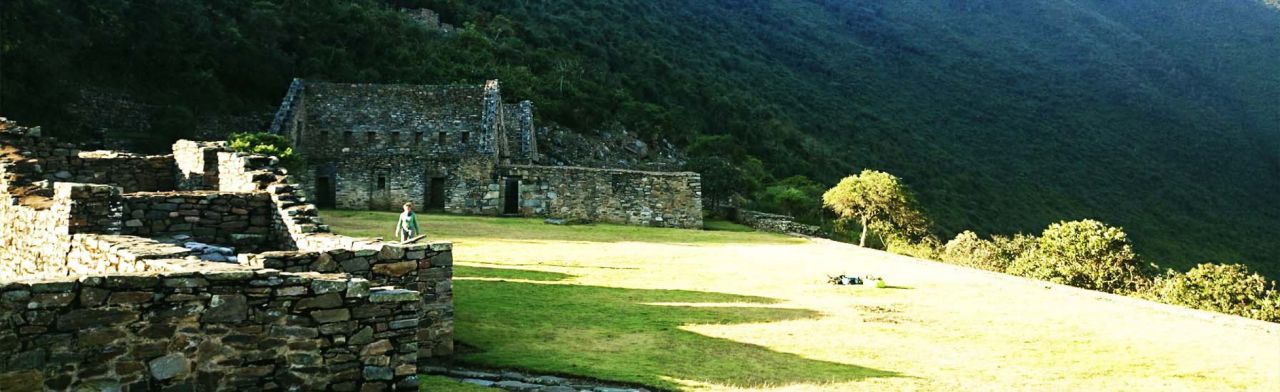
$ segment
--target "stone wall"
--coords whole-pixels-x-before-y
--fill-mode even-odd
[[[537,162],[540,158],[537,148],[537,137],[533,121],[533,109],[531,101],[526,100],[515,104],[504,104],[502,112],[502,125],[504,144],[500,150],[503,152],[502,157],[506,163],[519,162]]]
[[[819,227],[795,222],[793,217],[786,215],[773,214],[749,210],[737,210],[735,217],[737,222],[757,230],[785,234],[797,234],[814,237],[830,237]]]
[[[434,162],[422,160],[404,159],[388,156],[358,156],[339,161],[330,180],[334,190],[336,207],[347,209],[367,209],[389,211],[397,211],[404,202],[413,202],[421,206],[425,205],[431,177],[447,170],[434,170]]]
[[[322,244],[317,242],[308,244],[318,248],[307,251],[267,252],[250,256],[249,264],[291,272],[305,272],[310,271],[326,273],[339,272],[368,280],[373,286],[390,286],[419,292],[422,316],[417,325],[419,358],[449,355],[453,351],[452,334],[452,259],[451,244],[442,242],[406,245],[394,244],[372,244],[353,249],[347,248],[318,249]]]
[[[416,360],[452,352],[451,248],[447,242],[402,246],[332,234],[273,158],[228,151],[222,143],[179,141],[167,164],[176,192],[123,192],[118,186],[62,182],[48,168],[86,166],[75,146],[40,137],[38,128],[22,128],[0,118],[0,287],[0,390],[91,389],[124,390],[261,390],[265,389],[416,390]],[[245,254],[235,262],[203,263],[191,250],[145,237],[187,234],[212,242],[252,238],[256,243],[241,250],[296,249],[266,254]],[[265,263],[291,272],[264,268]]]
[[[75,255],[75,235],[79,233],[110,233],[119,226],[119,189],[111,186],[67,183],[56,183],[51,199],[36,206],[21,205],[7,190],[0,189],[0,281],[20,277],[65,276],[69,270],[69,255]]]
[[[494,151],[494,124],[485,124],[486,106],[497,102],[486,102],[498,98],[496,81],[491,81],[491,85],[455,85],[437,86],[352,84],[303,81],[301,98],[295,99],[290,117],[282,120],[283,128],[278,132],[290,136],[297,150],[310,159],[331,159],[351,155],[419,154],[440,157],[453,157]]]
[[[143,156],[134,154],[105,151],[82,151],[77,144],[60,142],[54,138],[42,137],[38,128],[27,128],[14,125],[6,125],[0,132],[0,164],[5,165],[5,188],[43,183],[35,186],[51,189],[48,184],[55,182],[72,182],[115,185],[121,187],[126,192],[172,190],[175,186],[176,165],[172,155]]]
[[[79,164],[54,173],[54,177],[59,181],[98,184],[108,184],[121,187],[124,192],[162,191],[175,189],[176,164],[172,155],[143,156],[132,154],[107,151],[85,151],[78,154]]]
[[[56,230],[59,234],[93,233],[117,233],[121,230],[122,204],[121,188],[109,185],[69,183],[62,182],[54,184],[54,206],[51,210],[52,213],[65,215],[67,219],[66,231]]]
[[[231,152],[224,142],[200,142],[188,140],[179,140],[173,144],[174,157],[177,177],[175,190],[211,190],[219,188],[219,165],[218,152]]]
[[[513,165],[499,167],[500,175],[497,182],[491,182],[484,188],[472,192],[480,193],[478,211],[504,210],[509,178],[518,182],[517,214],[527,216],[539,216],[636,225],[702,229],[701,184],[698,173],[684,172],[669,173],[570,167],[529,166]]]
[[[245,154],[228,151],[218,151],[217,155],[218,163],[218,191],[227,192],[245,192],[264,191],[270,185],[282,181],[284,174],[278,166],[278,159],[271,156]]]
[[[414,328],[422,312],[417,292],[384,288],[371,289],[366,280],[338,275],[283,273],[273,270],[232,269],[200,272],[176,272],[151,275],[109,275],[30,283],[0,282],[0,391],[70,390],[268,390],[290,388],[310,390],[416,390],[417,335]]]
[[[454,26],[448,23],[442,23],[439,18],[439,15],[433,10],[423,8],[411,9],[402,9],[400,11],[408,15],[414,21],[421,24],[430,30],[438,31],[447,34],[455,32]]]
[[[202,191],[186,192],[131,193],[123,196],[123,223],[122,234],[148,237],[169,236],[177,234],[190,234],[195,241],[234,246],[238,251],[245,252],[279,249],[275,244],[281,236],[274,232],[277,228],[277,214],[269,192],[237,193]]]

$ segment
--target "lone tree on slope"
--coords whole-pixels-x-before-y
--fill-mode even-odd
[[[910,235],[921,234],[925,231],[924,219],[917,209],[914,197],[898,178],[890,174],[872,170],[864,170],[859,174],[846,177],[835,186],[825,192],[822,197],[824,205],[836,212],[841,219],[859,219],[862,227],[859,245],[865,248],[868,228],[872,227],[880,232],[892,232]]]

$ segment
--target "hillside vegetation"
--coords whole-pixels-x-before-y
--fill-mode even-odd
[[[1274,278],[1280,276],[1280,112],[1280,15],[1273,1],[1106,0],[994,0],[572,1],[178,0],[104,1],[14,0],[3,3],[0,114],[66,134],[92,129],[92,120],[68,117],[65,106],[84,85],[120,90],[167,109],[155,119],[162,137],[180,137],[198,114],[271,110],[293,77],[369,82],[447,83],[502,78],[505,98],[535,100],[539,118],[581,130],[623,127],[653,139],[664,137],[690,149],[692,168],[706,172],[708,195],[744,194],[765,200],[774,183],[809,184],[799,174],[828,187],[843,175],[869,167],[897,174],[914,189],[941,239],[967,229],[981,235],[1037,232],[1051,222],[1089,218],[1125,228],[1144,260],[1184,269],[1203,261],[1243,262]],[[466,28],[455,34],[441,34],[414,24],[394,8],[421,6],[438,10],[446,21]],[[817,196],[811,195],[800,205],[794,209],[816,212]]]

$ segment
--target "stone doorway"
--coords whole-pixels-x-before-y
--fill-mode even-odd
[[[428,195],[426,209],[438,211],[445,209],[445,191],[444,178],[440,177],[434,177],[429,179],[427,192],[424,192]]]
[[[330,177],[318,177],[316,184],[316,196],[317,206],[320,208],[334,208],[336,203],[336,196],[335,187]]]
[[[519,214],[519,178],[505,178],[505,185],[504,204],[503,213],[505,214]]]

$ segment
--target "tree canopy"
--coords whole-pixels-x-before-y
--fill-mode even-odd
[[[919,211],[914,197],[896,176],[886,173],[867,169],[858,174],[846,177],[822,195],[823,204],[835,212],[840,218],[855,220],[863,227],[858,244],[865,247],[868,229],[873,229],[878,232],[892,234],[901,234],[909,237],[923,235],[927,230],[926,221]]]

